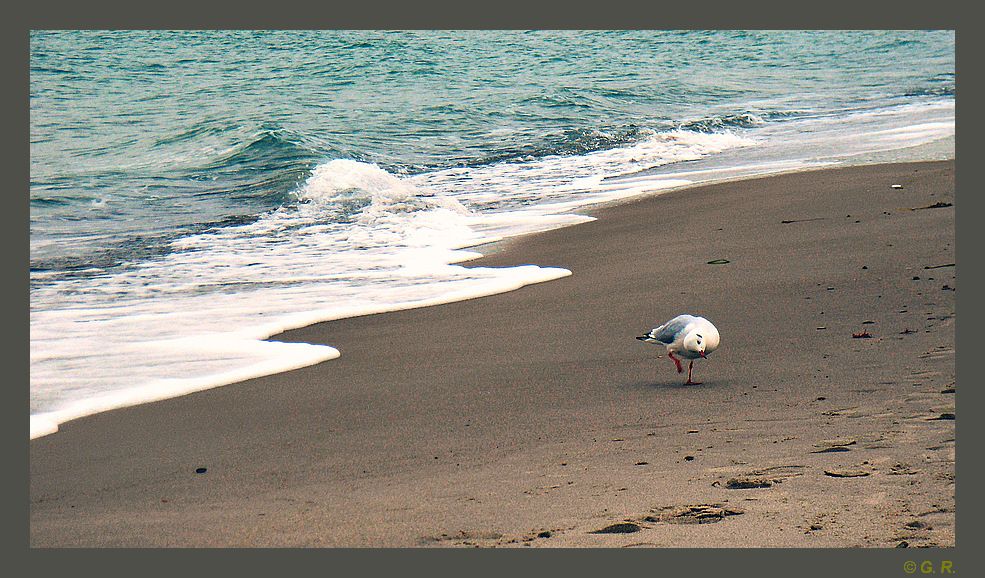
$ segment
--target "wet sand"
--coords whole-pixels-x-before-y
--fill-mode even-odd
[[[909,547],[954,545],[955,290],[953,161],[870,166],[805,172],[687,189],[594,211],[597,221],[510,241],[471,266],[531,264],[569,268],[571,277],[466,302],[317,324],[275,338],[334,345],[343,356],[316,366],[69,422],[56,434],[30,441],[31,546],[494,546],[559,547],[686,546]],[[687,386],[662,351],[633,337],[683,311],[703,315],[719,326],[723,345],[708,358],[695,363],[696,386]]]

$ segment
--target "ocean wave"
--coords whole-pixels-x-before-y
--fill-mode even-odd
[[[50,238],[42,234],[32,241],[31,277],[37,284],[97,275],[103,272],[125,268],[127,264],[163,257],[172,251],[171,242],[180,236],[256,221],[261,215],[297,200],[292,195],[309,174],[320,154],[303,137],[271,125],[264,126],[242,142],[192,166],[157,169],[155,164],[166,165],[165,159],[190,155],[189,150],[209,149],[212,137],[226,129],[219,123],[204,123],[158,141],[156,156],[126,173],[118,166],[90,168],[86,174],[71,174],[75,166],[66,167],[66,173],[32,181],[30,205],[33,219],[49,223],[77,223],[70,244],[59,249],[56,243],[35,252],[35,242]],[[168,222],[160,223],[161,213],[167,214]],[[51,240],[62,239],[55,229]]]
[[[711,135],[728,133],[734,130],[758,128],[772,121],[779,121],[802,116],[806,111],[785,111],[738,112],[695,119],[654,123],[648,126],[640,124],[573,128],[546,135],[538,141],[503,147],[494,152],[462,164],[468,167],[476,167],[504,162],[521,163],[548,157],[585,155],[639,144],[660,136],[677,132],[688,133],[699,133]]]
[[[183,142],[206,136],[220,135],[228,132],[236,128],[235,124],[231,123],[223,123],[216,121],[202,121],[185,130],[173,134],[160,136],[153,143],[152,147],[160,147]]]
[[[217,158],[199,168],[202,172],[218,173],[263,172],[281,170],[307,166],[319,153],[306,145],[302,136],[280,128],[272,127],[265,127],[255,133],[252,138],[227,150]]]
[[[226,228],[251,224],[262,218],[264,214],[243,214],[224,217],[214,220],[175,228],[165,233],[136,235],[120,235],[108,247],[80,248],[77,253],[46,257],[34,257],[33,253],[29,264],[31,289],[57,282],[90,278],[125,271],[148,261],[165,257],[174,252],[176,248],[175,241],[191,235],[201,234]]]
[[[334,209],[336,216],[347,218],[357,215],[364,222],[377,221],[393,214],[440,209],[450,210],[462,214],[468,213],[466,208],[453,198],[440,196],[424,191],[407,179],[401,179],[375,164],[345,159],[336,159],[318,166],[304,184],[295,194],[299,202]]]
[[[79,202],[79,200],[75,198],[64,196],[44,196],[41,194],[31,196],[30,201],[30,205],[47,206],[66,206],[75,204]]]
[[[592,103],[584,96],[572,90],[560,89],[549,93],[539,94],[528,97],[520,101],[521,104],[531,104],[548,108],[565,108],[588,109],[592,109]]]
[[[636,143],[652,136],[656,131],[639,125],[632,124],[613,127],[568,129],[558,133],[548,135],[539,142],[506,147],[481,157],[466,166],[477,166],[494,164],[502,162],[526,162],[536,159],[554,156],[577,156]]]
[[[178,171],[170,180],[169,187],[183,193],[184,198],[199,198],[213,205],[207,214],[209,220],[240,216],[245,213],[256,214],[272,209],[291,201],[291,195],[310,173],[312,168],[325,153],[305,142],[305,137],[280,128],[263,128],[243,142],[227,149],[205,163]]]
[[[712,116],[690,121],[677,122],[675,128],[680,130],[707,133],[720,132],[737,128],[742,129],[758,127],[766,123],[767,113],[754,114],[750,112],[738,113]]]
[[[954,84],[947,84],[945,85],[919,88],[910,90],[903,93],[903,97],[954,97],[956,93]]]

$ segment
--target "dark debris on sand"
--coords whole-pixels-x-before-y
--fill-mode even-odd
[[[766,488],[772,487],[775,481],[764,478],[732,478],[727,481],[725,485],[726,489],[743,489]]]
[[[597,534],[611,534],[634,533],[640,531],[641,527],[637,524],[632,522],[623,522],[610,525],[590,533]]]

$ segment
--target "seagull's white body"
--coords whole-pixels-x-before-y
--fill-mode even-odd
[[[675,362],[678,372],[683,372],[683,367],[675,354],[690,361],[687,384],[695,384],[691,379],[691,371],[693,367],[693,360],[706,357],[720,345],[720,336],[716,327],[709,321],[703,317],[684,314],[677,316],[636,339],[649,343],[665,345],[669,357]]]

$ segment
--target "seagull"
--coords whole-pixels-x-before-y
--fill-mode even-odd
[[[719,332],[713,324],[703,317],[686,314],[681,314],[636,339],[649,343],[665,345],[669,357],[675,362],[678,373],[684,372],[681,362],[675,354],[690,361],[687,380],[684,385],[699,385],[701,382],[693,382],[691,376],[694,360],[698,358],[704,358],[718,347],[720,340]]]

